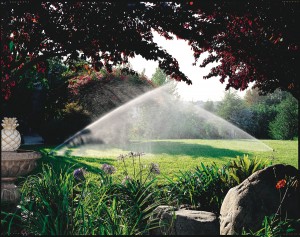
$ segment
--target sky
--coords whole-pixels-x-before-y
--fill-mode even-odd
[[[209,65],[203,69],[199,67],[200,62],[205,58],[205,54],[201,55],[200,59],[197,65],[193,66],[194,60],[192,51],[190,47],[186,41],[174,39],[175,40],[167,40],[154,31],[153,33],[154,37],[154,41],[160,46],[166,50],[171,55],[176,58],[179,64],[181,71],[186,74],[188,78],[192,80],[192,85],[188,85],[184,82],[179,82],[177,86],[177,90],[180,96],[183,100],[192,101],[200,101],[198,100],[207,101],[221,101],[224,96],[225,88],[226,85],[221,83],[216,77],[205,80],[202,77],[208,74],[213,64]],[[158,62],[151,60],[146,60],[138,54],[135,58],[129,59],[130,63],[135,71],[142,72],[145,68],[145,73],[148,78],[151,78],[155,71],[158,66]],[[245,91],[241,92],[237,91],[238,95],[243,98]]]

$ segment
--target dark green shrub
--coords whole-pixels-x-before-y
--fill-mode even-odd
[[[18,209],[11,211],[16,208],[11,205],[5,204],[1,202],[1,236],[4,235],[15,235],[22,232],[23,228],[22,222],[22,218],[20,214],[20,210]]]
[[[182,172],[176,176],[176,178],[172,180],[168,178],[169,184],[162,187],[163,191],[162,196],[169,197],[169,203],[179,205],[187,205],[192,209],[196,209],[214,212],[218,214],[223,201],[229,189],[239,184],[253,173],[270,165],[270,161],[266,160],[264,161],[257,158],[250,158],[246,155],[242,158],[238,157],[221,168],[217,167],[216,164],[208,165],[206,166],[202,163],[192,171]]]
[[[124,216],[128,217],[127,223],[131,228],[132,230],[130,234],[148,234],[149,230],[158,226],[158,221],[152,218],[153,212],[162,202],[158,195],[159,190],[153,186],[156,179],[152,179],[154,180],[143,182],[143,183],[138,180],[127,180],[125,183],[118,186],[118,197],[117,199],[121,204]]]
[[[171,199],[176,200],[177,198],[177,205],[187,204],[193,209],[197,209],[207,211],[212,211],[216,213],[219,213],[222,202],[224,198],[230,187],[228,186],[227,179],[227,174],[224,168],[219,168],[214,164],[206,166],[202,163],[193,171],[182,172],[177,176],[176,181],[169,179],[169,184],[165,187]]]
[[[270,165],[272,163],[268,160],[263,160],[256,157],[254,158],[249,158],[249,155],[245,155],[242,157],[237,156],[237,158],[229,162],[226,166],[228,171],[227,171],[229,175],[229,182],[234,186],[239,184],[252,174],[257,171],[265,168]]]
[[[71,170],[69,169],[62,170],[57,174],[50,166],[46,165],[42,167],[42,172],[36,175],[29,176],[25,181],[22,190],[21,208],[24,216],[24,226],[28,233],[34,234],[51,235],[63,235],[72,233],[74,227],[73,218],[77,210],[74,208],[76,201],[76,192],[73,186],[76,186]]]
[[[274,120],[269,124],[270,134],[273,139],[286,140],[288,139],[291,140],[296,136],[298,135],[298,101],[292,95],[288,95],[286,99],[281,102],[278,106],[278,112]]]
[[[128,180],[122,184],[116,183],[110,173],[99,169],[99,176],[92,176],[88,174],[85,177],[76,172],[72,168],[66,168],[56,172],[48,165],[44,165],[40,174],[28,176],[23,183],[22,196],[19,212],[13,213],[1,212],[1,225],[5,227],[5,234],[12,233],[12,226],[19,235],[22,230],[29,234],[54,235],[122,235],[147,234],[150,229],[157,226],[156,220],[152,218],[152,212],[160,203],[157,193],[159,190],[154,188],[155,178],[148,181],[141,182],[137,179],[133,180]]]
[[[86,126],[91,122],[90,117],[88,112],[84,110],[82,106],[81,106],[76,102],[72,102],[67,104],[63,110],[60,117],[51,120],[44,124],[41,129],[41,133],[46,143],[54,144],[58,144],[62,142]]]

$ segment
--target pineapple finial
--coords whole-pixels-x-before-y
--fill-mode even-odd
[[[13,118],[3,117],[5,118],[1,121],[3,122],[2,124],[3,128],[8,129],[17,129],[15,128],[20,125],[17,122],[17,120],[14,116]]]
[[[1,151],[16,151],[20,146],[21,142],[21,138],[20,134],[16,129],[16,128],[19,124],[18,125],[17,120],[15,117],[11,118],[3,117],[5,118],[1,121],[3,122],[2,124],[3,128],[1,131]]]

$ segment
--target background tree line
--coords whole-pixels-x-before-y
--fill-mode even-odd
[[[251,89],[246,91],[244,98],[240,98],[237,93],[232,91],[226,92],[222,101],[218,102],[207,101],[202,105],[205,109],[218,115],[247,132],[253,136],[260,139],[280,139],[285,140],[290,139],[294,139],[298,137],[298,101],[288,92],[277,90],[264,96],[260,95],[259,94],[257,89]]]
[[[247,90],[244,98],[239,97],[235,91],[228,90],[221,101],[202,101],[194,102],[194,104],[224,119],[255,137],[261,139],[280,139],[285,140],[298,138],[298,100],[293,97],[291,93],[278,89],[273,92],[266,95],[260,95],[258,88]],[[177,113],[174,115],[170,108],[166,108],[164,115],[159,115],[165,117],[167,121],[164,125],[164,130],[169,130],[165,136],[161,132],[152,138],[167,138],[168,135],[172,134],[173,138],[212,138],[217,139],[223,137],[222,131],[218,130],[218,126],[204,119],[201,120],[201,116],[191,107],[189,111],[185,110],[177,109]],[[157,68],[151,79],[152,82],[160,86],[171,81],[161,69]],[[173,87],[172,93],[178,98],[177,89]],[[151,124],[151,119],[146,123],[147,118],[143,118],[143,124]],[[177,131],[172,133],[170,132],[172,129]]]

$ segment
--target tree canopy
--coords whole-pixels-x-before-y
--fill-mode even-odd
[[[1,68],[2,72],[1,83],[4,97],[8,99],[12,87],[22,79],[21,75],[28,69],[35,65],[38,71],[43,73],[47,70],[46,59],[54,57],[67,57],[67,62],[72,67],[72,61],[81,58],[90,61],[93,70],[98,71],[104,66],[110,71],[114,65],[127,63],[129,57],[140,55],[149,60],[157,60],[161,69],[172,78],[179,81],[184,81],[190,84],[191,80],[180,70],[177,60],[153,41],[153,29],[168,40],[176,37],[188,41],[194,53],[195,64],[203,52],[208,52],[209,56],[200,64],[201,68],[212,62],[218,62],[217,66],[213,67],[205,79],[218,76],[222,83],[227,83],[226,89],[232,87],[236,89],[245,90],[250,82],[254,82],[256,87],[263,93],[271,92],[278,88],[289,91],[298,99],[299,95],[299,67],[295,64],[299,59],[299,2],[289,1],[191,1],[169,2],[129,2],[125,1],[115,2],[78,2],[74,1],[66,2],[11,1],[6,3],[1,3]],[[133,73],[129,68],[124,70]]]
[[[168,81],[167,76],[158,66],[155,71],[153,75],[152,76],[151,81],[157,86],[161,86],[167,83]]]

